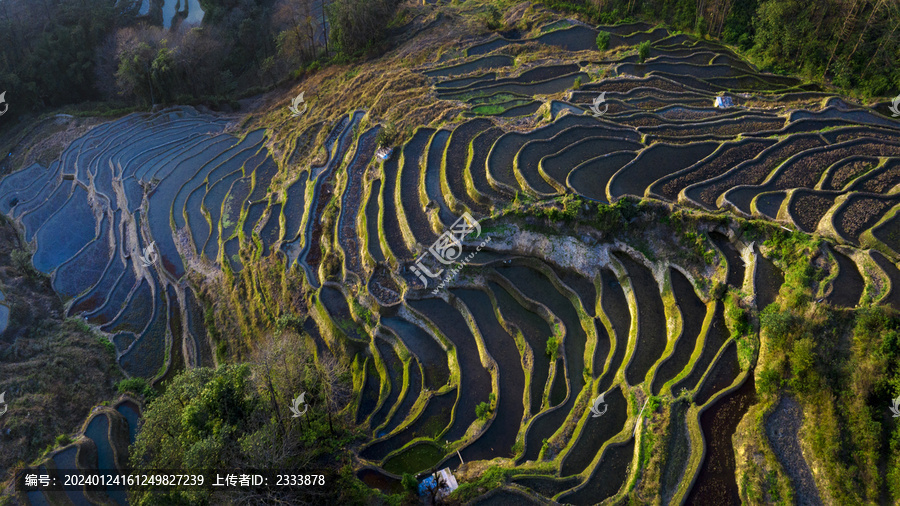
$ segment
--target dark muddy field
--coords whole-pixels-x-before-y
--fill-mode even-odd
[[[720,399],[712,406],[701,414],[700,422],[707,449],[705,458],[693,487],[687,498],[686,504],[692,506],[702,506],[710,504],[733,505],[741,504],[735,477],[735,458],[731,440],[738,424],[748,409],[756,400],[754,380],[752,370],[742,386],[733,392]]]

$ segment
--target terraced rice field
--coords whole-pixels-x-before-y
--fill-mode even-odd
[[[128,468],[128,447],[134,440],[140,417],[140,409],[136,401],[124,395],[116,402],[110,406],[101,407],[94,410],[74,439],[74,443],[51,452],[47,457],[57,467],[59,480],[76,470],[108,472],[123,472]],[[50,504],[61,499],[57,494],[64,494],[68,500],[75,504],[114,504],[125,506],[129,504],[126,491],[120,487],[112,488],[101,487],[90,491],[69,489],[64,492],[48,492],[34,491],[28,493],[28,501],[32,504]],[[42,465],[41,470],[47,472]]]
[[[17,223],[34,248],[34,267],[51,276],[71,315],[81,315],[114,337],[119,361],[128,374],[159,382],[174,369],[211,364],[212,354],[200,305],[188,280],[191,274],[209,277],[248,268],[246,262],[272,256],[303,272],[329,322],[329,332],[359,349],[358,403],[347,408],[370,439],[360,446],[357,476],[372,488],[396,490],[400,475],[495,458],[522,471],[497,497],[515,500],[522,491],[564,503],[591,504],[616,495],[634,476],[642,425],[641,404],[649,394],[675,396],[685,392],[703,411],[698,421],[675,409],[674,434],[688,441],[690,430],[701,432],[707,444],[665,468],[668,484],[698,476],[692,489],[666,489],[666,501],[696,504],[732,503],[736,487],[729,439],[754,393],[725,324],[723,302],[698,289],[699,280],[679,266],[620,246],[594,243],[595,257],[556,253],[531,235],[527,245],[504,239],[495,227],[457,247],[474,258],[464,272],[438,289],[413,271],[414,260],[465,213],[489,223],[518,199],[547,200],[570,194],[601,203],[645,197],[677,206],[763,218],[793,229],[821,234],[847,251],[868,247],[892,283],[884,302],[897,305],[900,228],[897,223],[900,123],[814,90],[795,79],[761,73],[726,48],[639,24],[598,28],[575,24],[536,37],[578,63],[518,63],[517,47],[528,41],[498,37],[469,46],[464,57],[415,69],[433,84],[433,99],[459,102],[473,112],[439,127],[419,127],[383,164],[373,157],[379,126],[357,132],[359,125],[379,122],[365,110],[349,111],[332,125],[316,125],[306,138],[325,127],[324,160],[310,167],[287,167],[268,147],[273,132],[258,130],[235,136],[228,120],[186,108],[128,115],[95,128],[71,144],[49,168],[34,164],[0,181],[0,209]],[[722,284],[749,292],[759,311],[775,299],[783,276],[752,244],[721,229],[707,236],[723,268]],[[590,82],[598,29],[611,31],[611,49],[651,40],[651,58],[640,64],[627,51],[606,64],[610,77]],[[852,289],[831,291],[826,303],[852,308],[860,300],[863,280],[852,256],[833,250],[838,279]],[[124,405],[101,416],[134,440],[134,406]],[[344,263],[334,273],[324,269],[325,256],[337,250]],[[322,226],[329,201],[341,210],[331,230]],[[735,108],[716,109],[712,103],[720,93],[734,98]],[[592,401],[604,393],[607,412],[591,417]],[[114,445],[98,445],[101,465],[109,465]],[[355,305],[371,308],[376,320],[364,325]],[[601,115],[590,108],[602,92],[609,107]],[[499,238],[478,252],[475,246],[494,233]],[[491,409],[479,419],[475,412],[481,402]],[[450,267],[432,262],[431,272]]]

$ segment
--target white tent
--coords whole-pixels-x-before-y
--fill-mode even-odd
[[[380,147],[376,152],[376,156],[383,162],[389,159],[393,151],[393,148]]]
[[[458,488],[458,483],[448,467],[441,470],[434,474],[439,475],[446,487],[440,492],[440,496],[442,497],[449,494]]]
[[[732,98],[727,96],[718,96],[715,100],[715,107],[720,108],[724,108],[733,107],[734,105]]]

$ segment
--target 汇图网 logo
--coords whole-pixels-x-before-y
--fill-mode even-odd
[[[892,113],[892,117],[900,117],[900,95],[899,95],[893,99],[892,104],[889,108],[890,109]]]
[[[590,409],[594,418],[602,416],[607,411],[608,407],[605,403],[604,394],[601,393],[598,397],[593,400],[592,405]],[[602,413],[599,409],[602,404],[603,406],[603,410]]]
[[[469,213],[464,213],[447,231],[442,234],[428,250],[437,261],[445,265],[451,265],[458,261],[463,251],[462,240],[471,233],[475,231],[475,237],[481,236],[481,226]],[[427,289],[429,283],[428,278],[439,278],[445,271],[442,267],[434,273],[422,263],[426,254],[422,253],[416,260],[410,269],[424,284]],[[454,275],[491,239],[487,238],[477,247],[476,252],[471,253],[462,261],[462,265],[449,271]],[[445,279],[441,284],[442,287],[449,280]]]
[[[305,92],[301,92],[298,96],[293,99],[292,104],[289,108],[293,117],[298,117],[305,113],[308,108],[308,104],[305,103],[304,96]],[[300,107],[302,104],[302,110]]]
[[[158,253],[155,244],[155,240],[148,245],[148,246],[144,248],[143,253],[140,257],[141,262],[144,267],[149,267],[153,265],[158,259]]]
[[[893,414],[893,417],[900,417],[900,396],[896,397],[898,398],[893,399],[893,405],[889,408]]]
[[[608,111],[609,104],[605,104],[605,91],[604,91],[594,99],[591,107],[590,107],[595,117],[600,117]],[[602,111],[599,109],[602,104],[604,107]]]
[[[305,392],[302,392],[297,398],[293,399],[292,405],[290,409],[293,414],[292,418],[296,418],[300,417],[308,411],[308,405],[304,402]],[[300,411],[300,405],[304,405],[303,409],[304,410]]]

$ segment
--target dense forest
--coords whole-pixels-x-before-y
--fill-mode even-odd
[[[141,107],[163,103],[205,103],[215,107],[234,104],[237,97],[250,96],[333,61],[343,62],[375,51],[390,28],[398,0],[199,0],[205,14],[200,27],[179,22],[178,13],[170,28],[163,28],[161,0],[151,0],[149,12],[140,15],[141,0],[105,0],[89,2],[70,0],[1,0],[0,9],[0,82],[15,105],[10,112],[18,114],[83,102],[103,103],[99,109]],[[803,2],[798,0],[647,0],[544,0],[544,5],[581,15],[586,21],[610,24],[632,20],[664,21],[674,28],[716,38],[747,51],[762,68],[779,72],[797,72],[811,80],[826,80],[864,97],[894,95],[900,88],[900,2],[885,0]],[[498,21],[496,29],[511,28]]]
[[[0,13],[0,82],[10,93],[8,100],[15,103],[12,114],[41,110],[87,101],[102,102],[109,106],[129,107],[168,103],[207,103],[214,106],[266,90],[279,82],[331,61],[345,61],[375,47],[384,36],[386,25],[379,20],[390,18],[397,1],[323,0],[199,0],[205,14],[200,27],[179,22],[179,14],[168,29],[163,27],[162,0],[152,0],[148,14],[140,15],[141,0],[103,0],[88,2],[69,0],[1,0]]]
[[[639,2],[632,0],[545,0],[547,6],[581,14],[594,21],[610,24],[631,20],[665,21],[675,29],[692,32],[736,45],[754,57],[761,68],[778,72],[794,72],[813,80],[829,79],[838,86],[866,97],[892,95],[900,91],[900,3],[894,0],[829,0],[810,2],[799,0],[650,0]]]

